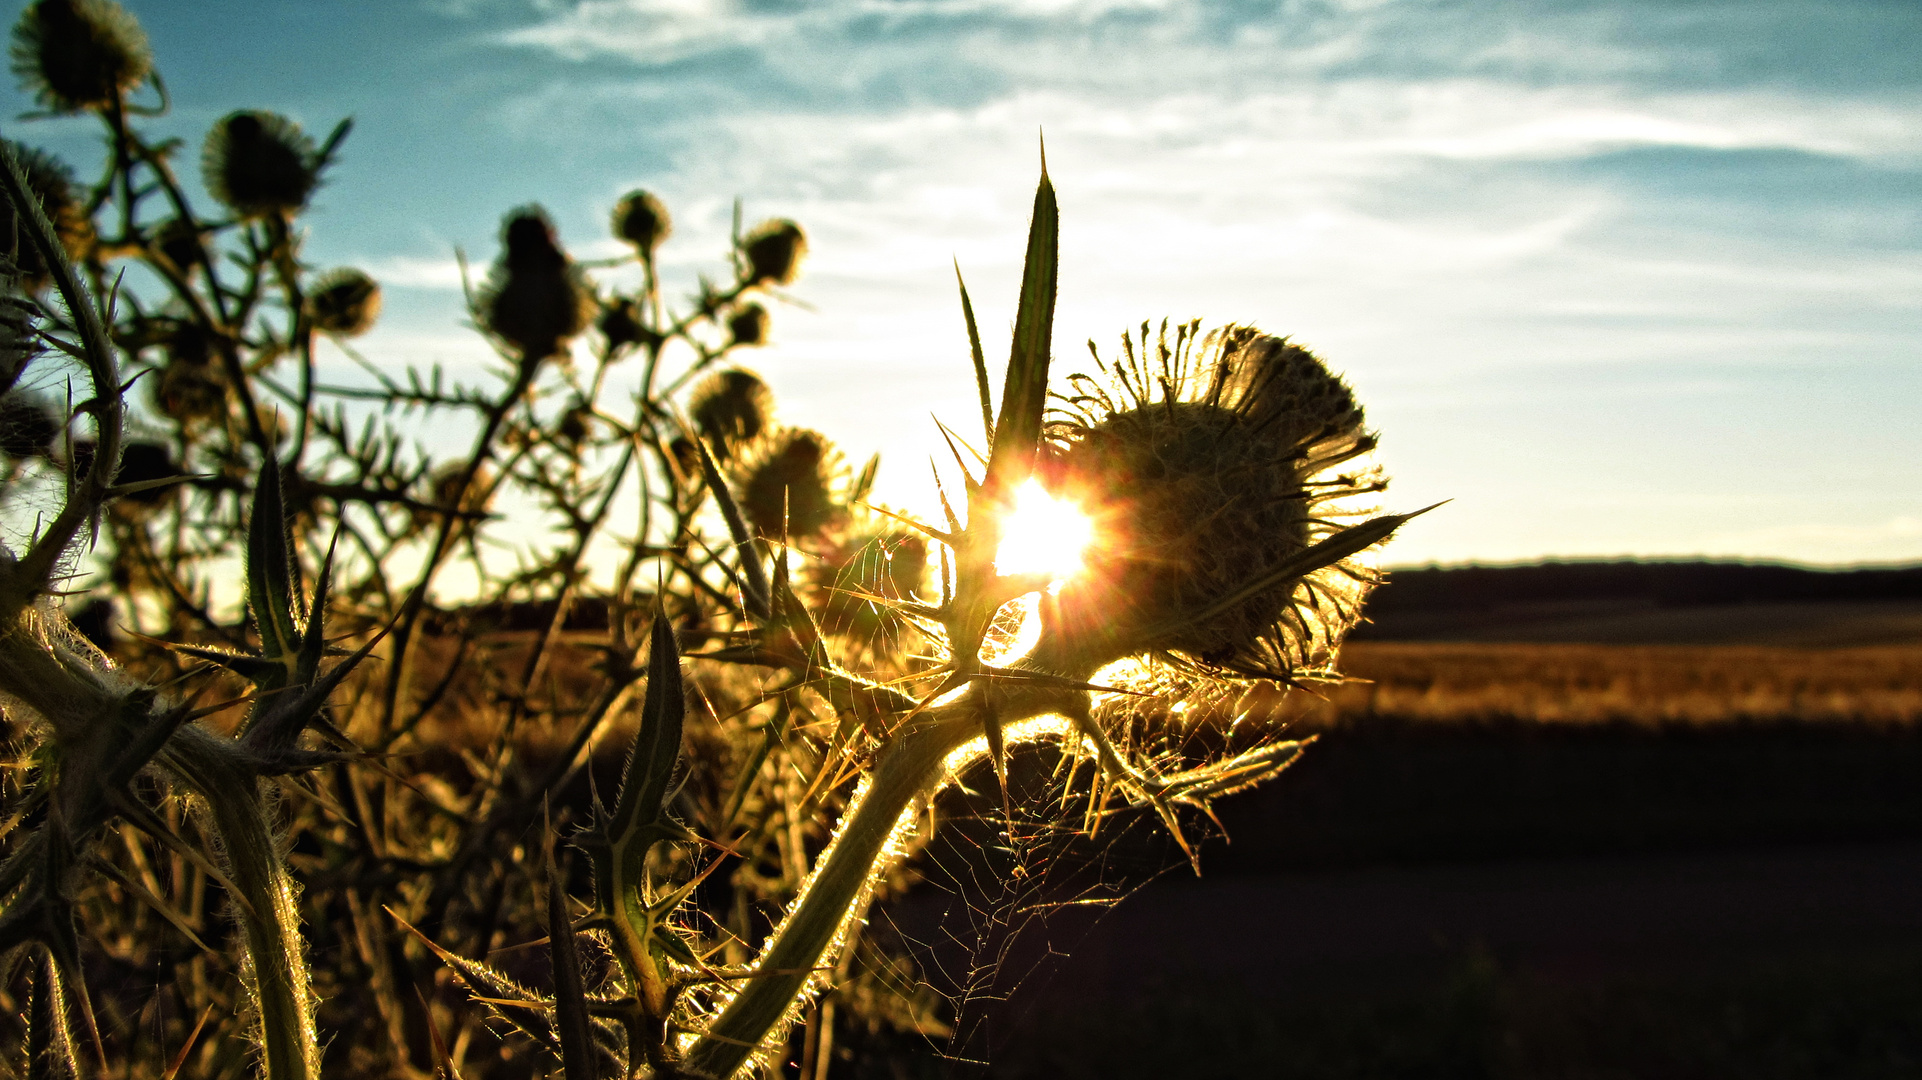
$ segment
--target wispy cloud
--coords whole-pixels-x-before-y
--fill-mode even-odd
[[[851,457],[886,448],[882,497],[917,505],[936,438],[924,410],[972,400],[954,304],[953,262],[962,264],[991,342],[1010,316],[1041,129],[1065,215],[1058,351],[1065,365],[1145,316],[1251,320],[1320,348],[1358,384],[1385,433],[1399,501],[1460,500],[1402,542],[1399,558],[1515,558],[1548,553],[1751,554],[1825,561],[1922,557],[1908,526],[1922,482],[1922,424],[1899,403],[1921,393],[1922,287],[1922,68],[1922,8],[1799,0],[1679,5],[1652,0],[1576,0],[1502,6],[1423,0],[1173,3],[1023,0],[590,0],[521,10],[470,8],[466,57],[512,92],[475,102],[471,130],[491,132],[533,192],[562,181],[573,202],[550,201],[571,244],[592,255],[606,205],[637,182],[668,196],[678,224],[665,264],[675,289],[716,268],[736,193],[752,218],[777,213],[804,222],[813,242],[799,308],[776,309],[775,345],[750,359],[777,387],[786,420],[845,435]],[[444,297],[458,279],[449,260],[388,257],[371,268],[395,287]],[[1830,469],[1809,468],[1810,445],[1836,455]]]

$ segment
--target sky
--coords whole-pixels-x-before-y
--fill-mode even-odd
[[[387,313],[362,350],[383,364],[435,364],[475,379],[488,354],[463,321],[455,249],[491,261],[503,212],[539,201],[580,258],[617,255],[605,222],[614,200],[637,186],[659,193],[676,221],[663,257],[670,296],[690,294],[699,273],[723,276],[731,210],[801,222],[812,250],[789,304],[775,304],[773,344],[746,358],[775,388],[783,422],[821,429],[855,462],[882,451],[881,499],[930,510],[929,455],[943,454],[933,416],[962,429],[978,414],[953,268],[966,273],[991,363],[1005,359],[1042,134],[1062,216],[1055,370],[1064,375],[1146,318],[1250,323],[1314,349],[1351,382],[1380,435],[1390,510],[1454,501],[1407,526],[1385,556],[1393,564],[1627,556],[1773,559],[1825,565],[1922,561],[1922,10],[1913,0],[1128,2],[1124,0],[585,0],[134,0],[174,100],[154,129],[197,146],[210,123],[235,107],[275,109],[322,136],[343,115],[356,126],[307,220],[312,261],[365,268],[385,285]],[[83,121],[6,122],[7,135],[58,150],[92,174],[100,143]],[[10,87],[0,118],[29,108]]]

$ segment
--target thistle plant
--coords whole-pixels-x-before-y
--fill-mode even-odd
[[[778,306],[806,263],[806,232],[785,218],[735,230],[718,272],[671,301],[658,254],[674,233],[667,204],[644,190],[620,199],[608,223],[625,256],[586,263],[538,205],[505,214],[497,257],[468,294],[468,313],[499,359],[475,386],[358,351],[381,311],[379,283],[362,270],[308,265],[303,218],[351,124],[315,140],[292,118],[250,108],[228,113],[205,135],[198,164],[213,207],[198,207],[176,172],[183,143],[144,132],[168,102],[139,24],[111,0],[38,0],[14,28],[14,71],[49,112],[98,117],[108,152],[96,183],[20,143],[0,144],[10,234],[0,312],[0,525],[0,695],[16,760],[0,808],[0,1006],[25,1019],[5,1063],[31,1075],[205,1076],[728,1077],[775,1069],[793,1041],[826,1046],[836,1010],[876,1009],[906,959],[863,937],[865,913],[927,833],[922,809],[982,757],[1001,775],[1022,743],[1053,741],[1086,779],[1085,821],[1120,802],[1157,815],[1187,848],[1184,813],[1280,772],[1303,746],[1234,704],[1248,685],[1336,679],[1336,650],[1377,576],[1364,557],[1411,515],[1371,515],[1374,440],[1348,387],[1307,350],[1244,326],[1144,325],[1085,372],[1051,378],[1058,211],[1045,169],[1036,197],[1010,356],[997,402],[966,287],[959,296],[983,427],[980,454],[955,434],[957,485],[933,524],[873,504],[876,460],[854,470],[824,434],[791,427],[741,353],[774,340]],[[1089,545],[1061,565],[1022,557],[1024,514],[1042,504],[1088,523]],[[897,1007],[888,1021],[935,1032],[940,1016]]]

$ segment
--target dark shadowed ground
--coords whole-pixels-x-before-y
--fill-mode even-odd
[[[1034,840],[1018,852],[985,826],[952,826],[929,860],[930,884],[891,909],[881,926],[922,942],[933,982],[974,988],[948,1061],[924,1051],[911,1064],[845,1061],[846,1075],[981,1075],[1033,1077],[1909,1077],[1922,1075],[1922,730],[1907,720],[1744,713],[1733,690],[1727,716],[1685,722],[1640,716],[1566,723],[1441,708],[1421,717],[1352,713],[1320,718],[1321,740],[1286,777],[1220,806],[1231,844],[1209,843],[1198,879],[1156,831],[1140,825],[1099,843]],[[1819,577],[1710,568],[1691,594],[1684,572],[1581,568],[1475,572],[1466,584],[1434,572],[1378,614],[1375,640],[1501,641],[1774,645],[1728,651],[1725,665],[1754,667],[1756,684],[1779,680],[1790,659],[1819,672],[1823,656],[1874,657],[1885,694],[1922,687],[1922,648],[1873,649],[1922,642],[1921,574]],[[1097,902],[1158,867],[1176,867],[1110,910]],[[1594,595],[1598,575],[1631,595],[1616,601]],[[1042,784],[1051,761],[1030,760],[1026,782]],[[1676,654],[1685,667],[1723,654],[1699,649]],[[1468,652],[1441,653],[1443,667],[1474,662]],[[1515,646],[1502,646],[1502,670],[1517,670]],[[1564,679],[1554,693],[1580,693],[1583,681]]]

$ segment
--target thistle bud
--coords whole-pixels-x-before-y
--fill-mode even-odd
[[[770,326],[769,313],[760,304],[747,304],[736,311],[728,320],[731,344],[742,346],[758,346],[766,343]]]
[[[36,149],[9,141],[8,145],[22,169],[29,189],[39,200],[42,208],[70,257],[77,260],[84,257],[91,246],[94,236],[91,222],[82,203],[75,193],[75,182],[71,171],[64,163]],[[41,253],[26,236],[24,224],[17,216],[10,201],[0,196],[0,251],[10,250],[24,292],[37,293],[50,284],[50,270]]]
[[[58,418],[48,403],[23,392],[12,392],[0,398],[0,453],[17,461],[49,452],[61,430]]]
[[[1046,485],[1094,512],[1104,539],[1085,555],[1086,568],[1044,604],[1044,646],[1056,665],[1089,672],[1133,653],[1179,654],[1191,661],[1253,677],[1288,678],[1301,668],[1325,667],[1373,577],[1365,568],[1340,564],[1311,568],[1221,607],[1332,531],[1327,519],[1346,512],[1340,500],[1384,487],[1377,473],[1361,468],[1329,481],[1326,470],[1367,453],[1374,445],[1348,387],[1313,354],[1283,340],[1240,327],[1226,328],[1198,341],[1193,324],[1178,328],[1174,342],[1131,341],[1111,387],[1080,376],[1071,414],[1050,428],[1056,442],[1038,468]]]
[[[313,282],[306,297],[307,317],[315,329],[344,338],[355,337],[370,330],[381,311],[382,297],[379,285],[365,273],[351,268],[340,268],[322,275]]]
[[[157,231],[155,243],[162,255],[183,273],[191,272],[203,261],[204,254],[198,229],[191,223],[181,218],[173,218],[164,223]]]
[[[627,194],[617,203],[612,216],[612,230],[615,237],[633,244],[643,257],[651,259],[654,252],[671,234],[672,226],[670,215],[659,199],[651,193],[638,189]]]
[[[202,158],[203,178],[209,193],[243,218],[261,218],[277,215],[293,216],[303,208],[318,183],[318,153],[313,143],[291,119],[266,111],[244,110],[230,114],[214,124],[205,141]]]
[[[216,420],[227,414],[228,398],[225,382],[214,366],[177,357],[166,364],[152,392],[155,405],[160,412],[185,427]]]
[[[830,443],[817,432],[795,429],[774,440],[762,455],[746,469],[741,504],[750,524],[762,535],[771,537],[786,536],[794,538],[813,536],[831,525],[842,512],[831,491],[838,458]]]
[[[772,409],[772,395],[764,383],[753,373],[740,369],[729,369],[712,374],[698,386],[690,400],[690,415],[700,433],[707,439],[719,459],[726,462],[738,448],[756,440],[769,425]]]
[[[551,223],[541,208],[531,205],[509,212],[502,229],[503,250],[480,297],[480,315],[487,329],[520,351],[527,362],[542,360],[561,351],[567,341],[586,327],[592,298],[577,269],[555,240]]]
[[[108,108],[150,76],[153,57],[144,31],[130,14],[111,0],[39,0],[25,10],[13,29],[11,53],[13,72],[46,108],[65,113]]]
[[[750,232],[741,242],[742,269],[741,280],[746,285],[789,284],[797,277],[800,262],[807,250],[807,241],[801,228],[789,219],[774,219],[763,223]]]
[[[627,346],[652,342],[657,338],[640,320],[634,301],[628,299],[616,298],[604,306],[597,325],[612,351],[617,352]]]

